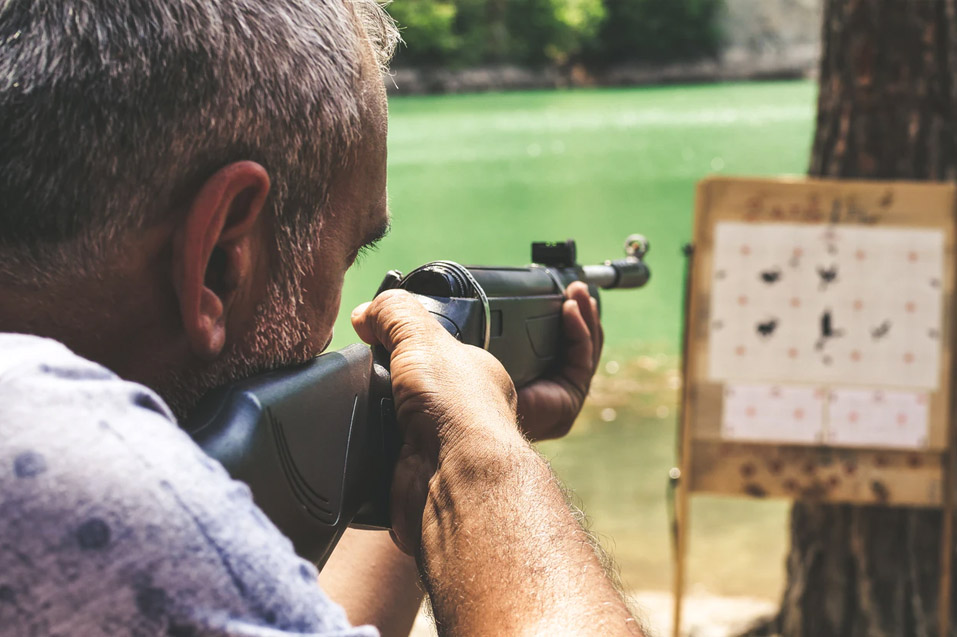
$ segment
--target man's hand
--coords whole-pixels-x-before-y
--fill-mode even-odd
[[[561,437],[567,434],[582,408],[598,364],[603,344],[603,332],[600,322],[597,302],[589,294],[587,285],[581,282],[573,282],[566,290],[567,297],[562,309],[564,339],[563,346],[564,360],[562,368],[551,375],[534,381],[518,390],[518,412],[522,429],[530,440],[542,440]]]
[[[406,553],[415,554],[420,542],[422,518],[431,479],[443,457],[465,442],[474,455],[484,444],[502,438],[521,444],[521,436],[516,426],[516,394],[513,383],[499,361],[486,351],[457,342],[408,292],[391,289],[353,311],[352,320],[356,332],[366,343],[384,346],[391,354],[390,368],[397,419],[403,438],[392,486],[392,516],[394,540]]]
[[[545,462],[530,446],[516,427],[516,392],[502,365],[484,350],[458,343],[410,294],[393,289],[353,312],[353,325],[363,341],[384,346],[391,353],[391,372],[398,423],[404,440],[393,481],[392,519],[396,543],[416,557],[428,590],[439,633],[461,635],[515,634],[640,635],[641,630],[605,573],[591,541],[568,508],[562,492]],[[581,344],[581,350],[594,356],[594,345]],[[583,373],[577,380],[587,388]],[[572,403],[576,414],[581,400]]]

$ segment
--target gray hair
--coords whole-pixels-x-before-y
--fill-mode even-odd
[[[307,238],[316,237],[331,177],[352,161],[359,132],[359,81],[366,42],[371,42],[381,65],[385,65],[398,39],[394,24],[372,0],[0,0],[0,274],[25,282],[48,280],[70,272],[91,275],[108,255],[115,254],[125,237],[160,220],[164,214],[185,204],[203,181],[224,165],[243,158],[261,163],[271,175],[270,211],[277,218],[277,244],[283,268],[303,269]]]

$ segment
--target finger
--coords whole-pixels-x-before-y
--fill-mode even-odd
[[[599,320],[597,308],[597,301],[592,297],[588,288],[583,282],[576,281],[566,288],[566,296],[571,299],[575,300],[580,306],[581,312],[590,331],[596,332],[599,325]]]
[[[603,331],[600,320],[597,300],[591,296],[589,289],[583,282],[573,282],[566,290],[567,295],[578,303],[592,340],[592,365],[597,367],[603,343]]]
[[[587,299],[590,298],[590,293],[587,285],[583,282],[579,281],[575,281],[568,285],[565,291],[566,298],[573,299],[580,302],[587,302]]]
[[[567,299],[563,305],[564,348],[566,356],[562,374],[577,385],[584,387],[590,378],[593,368],[593,342],[592,337],[581,311],[581,306],[575,299]]]
[[[381,343],[390,353],[402,342],[413,339],[421,339],[429,341],[444,337],[451,338],[429,312],[408,292],[401,290],[389,290],[377,296],[362,312],[353,316],[353,326],[360,338],[367,343]]]
[[[398,548],[410,556],[415,556],[420,544],[423,514],[429,491],[429,483],[436,470],[436,464],[428,459],[437,457],[435,451],[429,452],[419,445],[424,441],[414,432],[410,432],[400,449],[394,472],[390,493],[390,516],[392,524],[392,538]]]
[[[593,339],[593,349],[594,363],[597,368],[600,359],[604,340],[604,331],[601,323],[597,300],[591,297],[590,304],[592,322],[589,323]]]
[[[375,345],[379,344],[375,337],[374,333],[366,327],[366,322],[365,315],[368,311],[371,302],[366,302],[354,308],[351,314],[351,322],[354,329],[361,340],[370,345]]]

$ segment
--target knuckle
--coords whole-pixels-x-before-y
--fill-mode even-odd
[[[376,300],[384,302],[390,302],[395,299],[408,297],[409,293],[405,290],[397,288],[386,290],[376,296]]]
[[[388,290],[377,296],[370,307],[370,312],[374,320],[396,343],[420,336],[429,332],[430,322],[430,316],[417,300],[409,293],[403,290]]]
[[[407,306],[408,293],[403,290],[392,289],[394,290],[388,290],[376,296],[372,303],[371,308],[377,315],[389,315],[401,310]]]

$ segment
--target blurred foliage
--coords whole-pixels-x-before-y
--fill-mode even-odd
[[[530,64],[553,63],[566,63],[594,39],[605,16],[605,9],[601,0],[510,0],[504,19],[505,30],[508,35],[507,61]]]
[[[587,56],[589,60],[610,64],[621,60],[663,62],[707,57],[716,54],[722,38],[717,20],[723,4],[722,0],[604,0],[606,15],[597,38],[591,41]]]
[[[463,39],[456,31],[455,24],[458,11],[455,3],[441,0],[402,0],[391,4],[388,9],[390,13],[403,30],[403,36],[407,42],[414,37],[415,45],[403,49],[401,55],[402,61],[412,64],[422,64],[435,60],[454,59],[462,47]]]
[[[717,21],[724,0],[394,0],[387,8],[401,28],[405,44],[396,57],[396,65],[420,66],[425,65],[459,68],[484,64],[511,63],[530,65],[560,65],[578,62],[601,65],[623,62],[661,62],[710,56],[716,53],[721,37]]]

